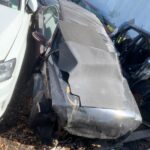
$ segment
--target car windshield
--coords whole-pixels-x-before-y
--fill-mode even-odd
[[[0,4],[1,4],[14,9],[19,9],[20,0],[0,0]]]

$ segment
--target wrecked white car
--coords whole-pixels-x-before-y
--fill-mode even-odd
[[[118,57],[118,54],[106,32],[103,26],[95,15],[70,2],[64,1],[60,1],[60,11],[54,6],[50,6],[42,8],[37,12],[36,21],[36,30],[32,33],[37,43],[37,49],[39,52],[40,56],[37,62],[36,71],[34,77],[34,95],[33,106],[30,117],[30,125],[33,127],[39,127],[47,123],[51,128],[57,125],[57,127],[62,128],[72,134],[89,138],[108,139],[117,139],[130,133],[137,129],[142,122],[142,118],[135,99],[132,94],[127,81],[123,76]]]
[[[4,116],[4,115],[15,91],[15,89],[19,76],[26,50],[27,46],[27,40],[29,29],[31,22],[31,16],[32,12],[35,12],[37,8],[37,2],[33,0],[27,0],[29,1],[21,0],[0,0],[0,21],[1,19],[0,28],[0,117],[2,121]]]

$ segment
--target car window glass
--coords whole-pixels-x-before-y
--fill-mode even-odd
[[[0,4],[7,6],[14,9],[19,9],[19,6],[20,0],[0,0]]]
[[[58,21],[58,13],[56,8],[54,7],[48,7],[44,12],[44,34],[47,40],[49,40],[52,36],[53,35],[57,25]]]
[[[139,34],[139,33],[132,29],[130,29],[129,31],[128,29],[127,35],[132,39],[136,38]]]

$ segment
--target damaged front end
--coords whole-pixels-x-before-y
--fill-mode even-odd
[[[53,65],[49,64],[49,72],[52,97],[52,105],[53,109],[57,115],[59,124],[60,126],[70,133],[76,135],[90,138],[109,139],[116,139],[125,135],[131,132],[137,128],[140,124],[141,122],[141,118],[140,113],[134,99],[130,94],[132,93],[125,93],[130,95],[130,99],[125,102],[124,107],[123,109],[107,108],[100,107],[91,105],[92,106],[86,106],[82,105],[82,101],[79,96],[74,95],[71,91],[71,87],[68,84],[64,79],[63,74],[64,72],[60,71],[53,63]],[[125,80],[126,90],[130,90]],[[101,99],[102,98],[99,98],[99,104]],[[91,102],[92,104],[92,99]]]
[[[62,1],[64,2],[60,2],[61,8],[61,18],[59,22],[50,44],[51,45],[50,52],[45,54],[44,59],[45,69],[42,67],[41,71],[43,83],[43,95],[40,100],[45,99],[51,102],[48,106],[56,116],[59,127],[64,129],[70,133],[76,135],[96,139],[94,138],[103,139],[117,139],[129,134],[139,127],[142,122],[142,118],[135,100],[131,92],[128,84],[125,78],[123,77],[117,53],[111,41],[105,31],[103,26],[95,16],[89,12],[70,2]]]
[[[80,43],[78,43],[78,39],[74,39],[73,33],[70,37],[71,30],[73,32],[84,32],[84,40],[87,35],[86,29],[79,25],[75,25],[71,23],[59,22],[60,29],[58,32],[59,38],[55,41],[58,45],[53,49],[60,49],[49,58],[48,66],[50,82],[50,86],[52,99],[52,107],[57,114],[60,126],[70,133],[76,135],[90,138],[109,139],[116,139],[123,136],[128,134],[138,128],[142,121],[140,113],[137,105],[126,80],[122,75],[119,66],[118,58],[115,51],[110,53],[105,45],[96,45],[96,47],[90,47],[90,44],[94,44],[88,42],[87,45],[81,44],[82,41],[87,42],[80,39]],[[94,30],[88,29],[89,33],[91,30],[91,35],[95,36],[101,41],[103,40]],[[103,50],[96,48],[99,46],[103,46]]]

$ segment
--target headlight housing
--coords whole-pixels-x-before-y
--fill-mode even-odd
[[[0,62],[0,82],[10,79],[14,70],[16,62],[16,59],[11,59],[11,60],[3,62]]]

